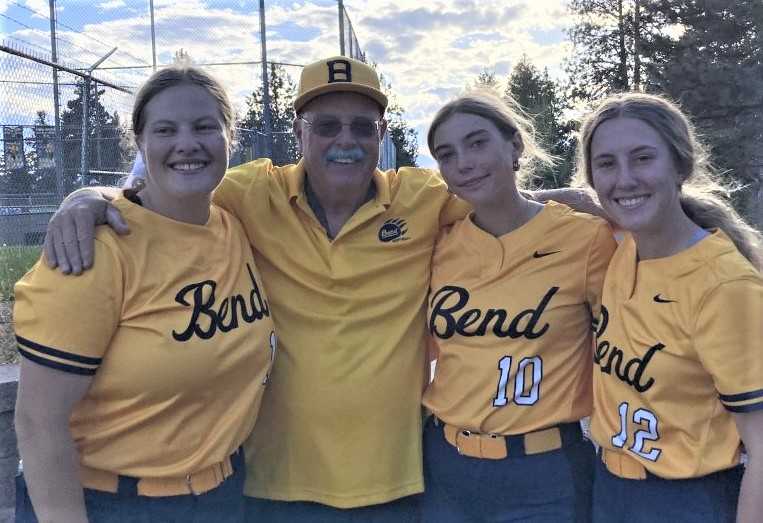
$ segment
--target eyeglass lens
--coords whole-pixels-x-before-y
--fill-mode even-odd
[[[338,118],[326,117],[319,117],[309,123],[314,132],[320,136],[325,137],[335,137],[340,133],[343,126],[348,124],[343,124]],[[367,118],[355,117],[349,125],[352,134],[359,138],[368,138],[374,136],[377,132],[377,122]]]

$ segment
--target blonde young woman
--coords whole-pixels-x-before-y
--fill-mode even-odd
[[[569,207],[552,202],[543,205],[525,198],[519,191],[528,164],[549,158],[534,142],[531,123],[512,104],[488,92],[472,92],[451,101],[436,114],[428,134],[428,145],[451,191],[474,206],[473,214],[443,231],[434,251],[429,301],[429,330],[438,354],[436,373],[424,396],[424,405],[433,413],[424,430],[425,492],[421,506],[424,522],[510,521],[543,522],[585,521],[589,520],[594,447],[581,434],[579,420],[591,413],[592,317],[598,317],[603,276],[616,243],[605,220],[572,211]]]
[[[16,284],[15,327],[22,360],[16,417],[16,426],[26,482],[19,482],[16,521],[70,523],[181,521],[243,522],[243,455],[240,449],[254,425],[276,345],[268,302],[242,226],[229,214],[211,203],[211,195],[227,168],[234,112],[222,85],[200,69],[178,66],[163,69],[150,77],[137,94],[133,112],[133,129],[148,172],[144,187],[125,191],[113,201],[134,233],[120,238],[109,228],[99,228],[95,235],[96,267],[77,278],[68,277],[40,262]]]
[[[675,104],[661,97],[632,93],[606,99],[584,120],[579,145],[579,177],[594,188],[605,211],[626,234],[607,270],[594,359],[594,408],[591,431],[601,450],[594,487],[594,522],[759,522],[763,511],[763,287],[760,272],[760,238],[717,194],[722,188],[711,180],[704,150],[697,140],[691,123]],[[746,469],[740,464],[743,443],[749,458]]]

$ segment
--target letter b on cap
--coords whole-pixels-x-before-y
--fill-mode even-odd
[[[349,61],[345,60],[333,60],[328,62],[327,61],[328,73],[328,83],[343,82],[352,82],[351,65]]]

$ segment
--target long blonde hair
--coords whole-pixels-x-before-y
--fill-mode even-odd
[[[580,129],[577,155],[576,184],[593,187],[591,160],[591,142],[596,129],[605,121],[620,117],[638,119],[653,128],[668,145],[673,157],[680,189],[680,203],[685,214],[695,223],[704,229],[719,228],[730,238],[742,255],[760,270],[763,265],[761,253],[761,235],[742,218],[729,203],[731,188],[722,184],[711,166],[706,148],[698,139],[693,125],[676,104],[661,96],[635,92],[612,95],[605,99],[584,119]]]
[[[511,140],[517,132],[523,148],[521,156],[525,161],[521,161],[519,171],[515,171],[516,186],[522,189],[538,165],[554,165],[553,157],[537,144],[535,137],[535,130],[532,120],[513,99],[507,96],[502,98],[491,89],[483,87],[469,91],[449,102],[436,113],[428,131],[427,140],[430,152],[434,157],[434,136],[438,127],[455,114],[469,114],[485,118],[495,125],[505,140]]]

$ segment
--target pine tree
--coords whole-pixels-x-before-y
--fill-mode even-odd
[[[106,90],[95,88],[91,83],[88,95],[87,135],[88,139],[88,169],[115,172],[124,171],[126,154],[121,145],[125,132],[117,113],[109,113],[98,98],[104,94]],[[91,183],[114,184],[117,180],[101,176],[89,176],[87,180],[81,177],[81,164],[83,96],[86,90],[84,80],[78,80],[75,89],[75,97],[67,102],[66,108],[61,115],[61,133],[64,182],[64,188],[67,193],[83,185]]]
[[[571,0],[569,7],[578,20],[568,33],[575,50],[565,66],[570,80],[569,90],[571,99],[588,101],[597,99],[609,93],[631,90],[641,90],[644,86],[644,69],[649,58],[643,49],[650,44],[664,22],[658,11],[649,8],[656,0]]]
[[[537,170],[535,179],[531,181],[533,188],[555,188],[567,186],[572,173],[574,147],[570,138],[571,127],[562,120],[565,107],[560,98],[560,87],[550,78],[547,69],[541,73],[524,55],[510,73],[505,94],[517,102],[520,106],[534,121],[537,143],[557,159],[557,165],[550,167],[542,167]]]
[[[269,79],[269,91],[271,111],[272,139],[272,151],[271,158],[273,162],[280,165],[294,163],[300,157],[297,142],[292,130],[292,124],[296,115],[293,108],[293,102],[296,95],[296,86],[287,73],[284,67],[276,64],[270,64]],[[244,147],[254,147],[256,154],[262,155],[266,149],[265,144],[266,137],[264,128],[263,103],[263,87],[259,87],[246,99],[247,111],[238,123],[239,131],[239,144]]]
[[[418,146],[417,132],[409,126],[404,117],[404,110],[400,104],[395,101],[389,104],[386,114],[386,118],[388,122],[387,131],[395,147],[396,155],[396,168],[407,166],[417,166]]]
[[[743,0],[732,2],[721,0],[662,0],[654,4],[653,9],[682,30],[677,37],[662,35],[655,43],[655,58],[649,70],[650,83],[657,92],[664,92],[679,103],[691,117],[704,139],[710,145],[714,163],[729,181],[744,188],[735,195],[736,205],[751,221],[763,228],[763,182],[763,153],[760,148],[763,141],[763,47],[763,3],[758,0]]]
[[[388,106],[384,117],[388,120],[387,133],[395,148],[395,168],[399,168],[405,166],[417,166],[418,148],[418,141],[416,132],[405,119],[405,110],[401,104],[397,101],[396,97],[392,91],[392,85],[387,80],[382,73],[379,73],[380,83],[382,89],[388,98]],[[375,69],[377,64],[371,64]]]
[[[52,193],[56,191],[56,177],[54,148],[55,148],[55,133],[54,128],[47,120],[48,116],[46,112],[41,110],[37,112],[37,117],[34,122],[35,140],[34,139],[29,165],[33,167],[30,175],[32,179],[33,192],[40,193]]]
[[[472,88],[486,88],[494,90],[498,88],[498,81],[495,72],[485,68],[478,76],[472,85],[467,87],[467,89]]]

